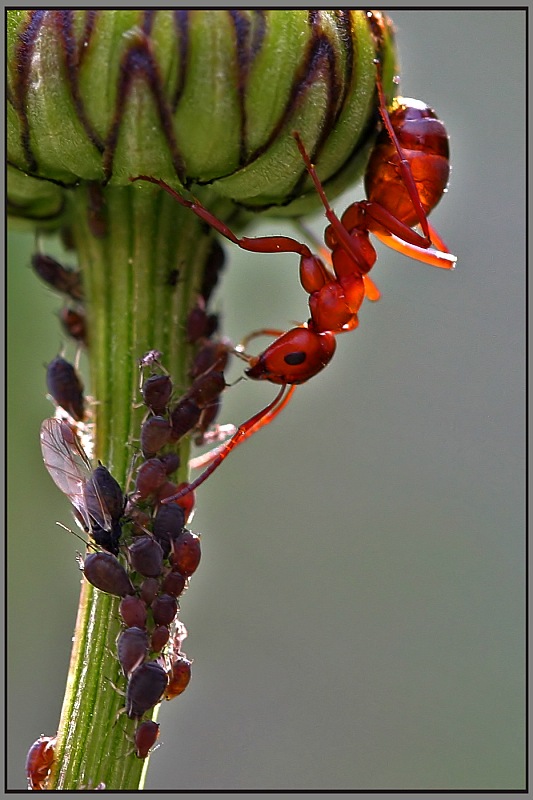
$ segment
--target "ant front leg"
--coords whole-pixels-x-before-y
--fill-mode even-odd
[[[323,369],[330,361],[335,351],[336,345],[335,335],[330,331],[319,332],[303,325],[282,334],[258,356],[249,356],[241,350],[249,341],[259,336],[279,333],[271,329],[264,329],[255,331],[247,337],[236,352],[251,365],[245,372],[248,377],[258,380],[264,380],[282,386],[272,402],[241,425],[230,439],[219,448],[202,474],[186,487],[161,501],[164,504],[176,501],[197,488],[209,477],[235,448],[275,419],[291,399],[297,385],[303,383]]]
[[[162,505],[177,501],[197,488],[213,473],[234,449],[265,425],[272,421],[287,404],[295,388],[293,385],[288,389],[285,383],[272,402],[245,422],[241,424],[230,440],[223,445],[218,453],[201,475],[196,478],[193,482],[188,484],[178,492],[161,500]]]
[[[304,244],[290,237],[284,236],[249,237],[238,237],[225,223],[210,212],[197,200],[187,200],[163,180],[144,175],[140,175],[129,180],[133,182],[141,180],[157,185],[183,206],[189,209],[227,239],[246,251],[262,253],[287,253],[294,252],[303,257],[315,258],[309,248]]]

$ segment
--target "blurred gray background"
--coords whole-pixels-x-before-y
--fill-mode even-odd
[[[449,192],[431,219],[460,260],[453,274],[420,265],[382,248],[373,274],[384,296],[378,304],[363,307],[359,331],[339,338],[337,355],[326,371],[302,388],[277,422],[241,447],[200,491],[193,529],[203,532],[203,561],[182,604],[182,618],[190,632],[184,648],[195,664],[188,692],[161,710],[161,746],[152,757],[146,789],[519,789],[524,787],[524,540],[525,16],[517,11],[393,12],[402,67],[402,92],[433,104],[451,134],[453,172]],[[45,396],[45,365],[63,344],[55,314],[61,303],[31,274],[32,237],[10,234],[9,325],[9,580],[8,787],[23,789],[25,752],[37,735],[56,731],[68,664],[80,579],[74,555],[80,543],[57,528],[55,521],[71,522],[68,501],[54,488],[40,461],[38,425],[52,410]],[[226,333],[234,339],[259,326],[285,327],[307,315],[306,296],[298,283],[296,258],[248,256],[229,246],[229,265],[217,302],[224,315]],[[245,383],[226,393],[223,420],[240,422],[272,398],[272,387]],[[290,231],[276,220],[266,220],[254,232]],[[363,193],[358,187],[334,204],[339,211]],[[325,222],[319,213],[313,226],[320,235]]]

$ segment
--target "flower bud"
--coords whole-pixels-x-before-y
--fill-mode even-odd
[[[9,201],[13,213],[45,221],[63,210],[63,188],[82,182],[126,187],[132,177],[142,174],[161,178],[179,189],[195,184],[209,184],[215,192],[249,207],[284,206],[297,199],[293,212],[301,215],[307,203],[298,198],[306,192],[317,202],[292,134],[297,130],[314,160],[330,194],[349,184],[363,167],[376,130],[375,57],[381,61],[386,91],[390,93],[395,64],[390,20],[379,12],[339,10],[229,9],[218,10],[154,9],[113,10],[105,9],[70,10],[57,8],[8,11],[8,123]]]

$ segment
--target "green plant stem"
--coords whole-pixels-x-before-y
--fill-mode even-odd
[[[190,349],[185,340],[187,312],[195,303],[213,234],[191,214],[158,189],[150,187],[104,188],[105,236],[90,222],[88,188],[82,185],[70,193],[70,231],[83,273],[90,344],[89,355],[95,438],[95,458],[102,461],[126,490],[135,447],[145,409],[139,406],[139,358],[150,349],[161,350],[178,394],[186,389]],[[47,788],[64,790],[90,788],[104,782],[107,789],[141,789],[147,761],[136,758],[131,740],[136,724],[119,711],[124,705],[125,682],[116,657],[116,638],[120,630],[118,599],[100,592],[83,579],[65,699],[59,727],[55,761]],[[181,446],[180,481],[187,477],[188,443]]]

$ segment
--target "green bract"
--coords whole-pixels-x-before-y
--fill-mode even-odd
[[[248,207],[285,206],[284,213],[301,214],[310,206],[302,197],[307,192],[318,205],[291,133],[298,130],[314,160],[331,196],[360,177],[376,127],[375,57],[382,62],[386,90],[390,92],[395,68],[391,26],[387,18],[376,12],[329,10],[98,10],[33,10],[8,11],[8,131],[9,199],[12,214],[44,220],[62,212],[62,188],[84,181],[125,187],[133,175],[146,174],[161,178],[178,188],[207,183],[218,193]]]

